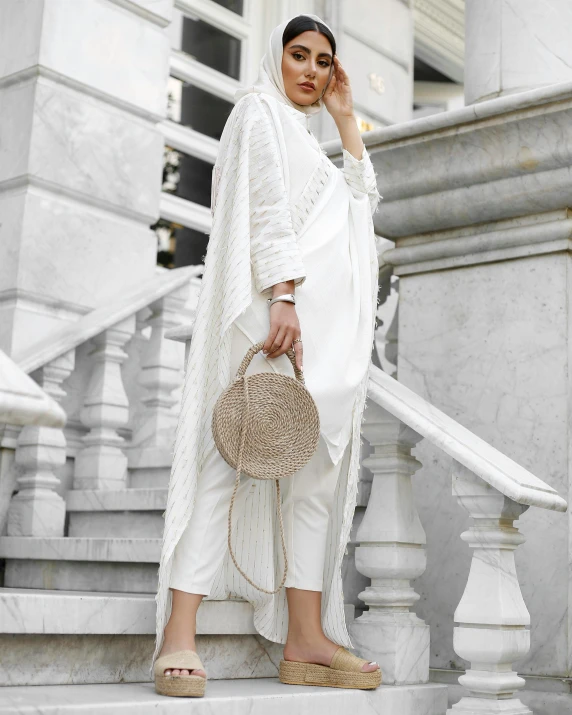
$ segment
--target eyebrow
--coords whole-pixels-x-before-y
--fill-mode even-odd
[[[306,53],[311,54],[311,50],[308,48],[302,45],[298,44],[294,45],[291,45],[289,49],[299,48],[306,52]],[[318,54],[318,57],[324,56],[330,58],[328,59],[332,59],[332,55],[328,53],[323,52]]]

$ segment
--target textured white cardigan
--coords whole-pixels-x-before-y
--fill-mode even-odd
[[[353,265],[353,283],[361,281],[367,297],[351,301],[361,319],[355,350],[348,350],[347,374],[352,376],[338,394],[341,400],[351,394],[348,410],[323,433],[328,440],[332,458],[335,462],[349,439],[350,445],[339,479],[328,542],[322,603],[322,620],[325,634],[340,645],[351,646],[344,618],[341,566],[351,526],[357,492],[361,425],[367,385],[367,371],[372,344],[377,292],[377,260],[371,215],[379,201],[374,171],[366,151],[360,162],[344,150],[344,169],[337,169],[320,149],[314,137],[306,129],[306,115],[264,93],[250,93],[237,102],[225,126],[213,175],[213,220],[186,370],[180,414],[176,431],[157,594],[157,626],[156,657],[160,649],[170,606],[169,582],[174,549],[193,512],[197,483],[207,456],[215,448],[211,430],[212,411],[217,398],[230,381],[230,349],[233,323],[256,331],[253,341],[265,338],[255,326],[267,328],[265,298],[274,284],[291,279],[300,287],[307,279],[301,247],[305,235],[319,238],[321,230],[307,231],[310,224],[319,229],[319,219],[341,203],[347,207],[336,228],[351,232],[346,260]],[[245,503],[237,504],[233,540],[240,561],[256,581],[271,590],[281,573],[280,555],[274,537],[275,483],[255,482]],[[242,597],[254,604],[254,624],[261,635],[276,642],[285,642],[287,631],[287,607],[284,590],[273,596],[257,592],[238,575],[229,559],[225,559],[210,598]],[[317,402],[323,420],[328,409],[328,384],[318,387],[319,370],[314,372],[316,389],[322,396]],[[306,384],[311,392],[311,381],[306,373]],[[329,320],[335,326],[335,311]]]

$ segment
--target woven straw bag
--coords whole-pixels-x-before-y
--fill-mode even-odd
[[[267,372],[244,375],[252,359],[262,348],[265,341],[260,341],[248,350],[240,365],[234,380],[220,395],[214,407],[212,422],[212,430],[215,443],[221,455],[229,465],[236,469],[236,478],[228,514],[228,546],[233,563],[244,578],[257,590],[270,594],[276,594],[285,583],[288,567],[281,507],[280,479],[293,474],[308,462],[316,450],[320,431],[318,411],[314,401],[304,384],[303,373],[296,367],[294,350],[290,349],[286,353],[294,369],[295,378],[281,374]],[[232,513],[241,473],[258,480],[272,479],[276,481],[278,517],[284,561],[284,571],[280,586],[271,592],[257,585],[246,575],[237,562],[231,543]]]

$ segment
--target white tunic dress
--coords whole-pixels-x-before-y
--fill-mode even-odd
[[[249,93],[237,103],[226,125],[213,177],[213,222],[186,373],[181,412],[176,435],[157,597],[157,652],[161,645],[170,602],[168,587],[173,551],[193,511],[195,488],[207,455],[215,448],[210,425],[215,400],[230,381],[229,356],[234,325],[254,343],[267,337],[270,317],[266,301],[275,283],[295,279],[297,308],[303,338],[305,382],[318,407],[322,434],[335,464],[351,439],[347,462],[340,474],[328,538],[322,602],[322,620],[325,634],[340,645],[351,646],[344,619],[341,567],[355,505],[360,446],[360,426],[365,400],[368,366],[372,347],[377,293],[377,259],[371,214],[379,200],[373,168],[366,151],[360,162],[344,150],[344,168],[337,169],[321,150],[315,138],[307,131],[307,115],[264,93]],[[250,576],[267,589],[273,589],[281,576],[280,550],[276,539],[274,482],[255,482],[247,498],[235,506],[237,557],[241,563],[255,564]],[[253,603],[255,628],[268,639],[284,643],[287,635],[287,608],[284,590],[273,596],[258,592],[237,574],[230,559],[225,557],[210,598],[242,597]],[[287,356],[268,361],[276,371],[293,374]],[[267,359],[257,354],[254,361]]]

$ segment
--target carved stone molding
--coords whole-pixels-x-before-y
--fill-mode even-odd
[[[464,74],[464,54],[465,50],[464,29],[464,0],[416,0],[414,8],[415,32],[415,54],[424,61],[455,81],[462,82]]]

